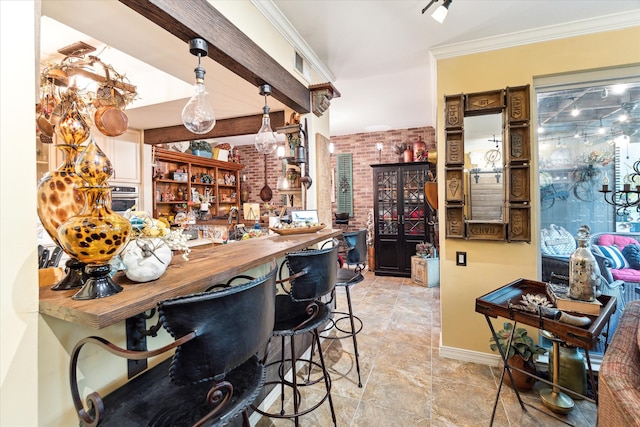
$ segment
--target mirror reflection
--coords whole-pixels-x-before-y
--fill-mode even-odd
[[[504,218],[503,209],[504,188],[502,113],[464,117],[465,178],[465,189],[467,202],[466,207],[466,215],[468,219],[479,221],[497,221],[502,222]]]

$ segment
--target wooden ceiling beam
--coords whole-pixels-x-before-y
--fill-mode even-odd
[[[273,97],[298,113],[305,114],[310,112],[310,90],[292,76],[290,72],[284,68],[234,25],[206,0],[177,1],[173,0],[118,0],[124,4],[185,42],[185,49],[188,50],[188,41],[194,38],[203,38],[208,44],[208,56],[223,66],[257,87],[266,83],[271,85]]]
[[[197,135],[189,131],[182,125],[178,125],[159,128],[147,129],[144,132],[144,143],[153,145],[198,139],[217,138],[240,135],[255,134],[259,131],[262,124],[262,114],[217,120],[214,128],[208,134]],[[285,116],[284,111],[270,112],[270,119],[272,129],[283,126],[285,122]]]

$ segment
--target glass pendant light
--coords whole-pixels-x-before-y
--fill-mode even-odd
[[[267,103],[267,98],[271,93],[271,86],[267,84],[263,84],[260,88],[260,94],[264,96],[265,100],[265,105],[263,109],[262,125],[255,137],[254,143],[257,151],[266,155],[274,152],[277,148],[277,141],[276,136],[270,126],[269,107]]]
[[[201,55],[208,56],[208,45],[203,39],[197,38],[189,41],[190,53],[198,57],[198,65],[194,70],[196,77],[193,95],[182,110],[182,120],[185,127],[192,132],[198,134],[205,134],[212,130],[216,122],[213,109],[206,98],[207,93],[204,84],[204,76],[206,72],[201,66]]]

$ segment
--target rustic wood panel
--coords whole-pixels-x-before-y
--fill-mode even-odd
[[[100,299],[77,301],[70,298],[77,290],[55,291],[50,289],[52,282],[41,282],[39,309],[40,313],[96,329],[100,329],[119,322],[153,308],[162,300],[201,291],[213,284],[223,282],[229,278],[269,262],[274,259],[283,257],[288,252],[300,250],[333,237],[340,235],[342,231],[337,229],[327,229],[314,233],[285,236],[278,235],[236,242],[207,249],[199,249],[192,251],[186,263],[179,254],[175,256],[164,274],[157,280],[145,283],[132,282],[119,272],[113,279],[125,289],[118,294]]]
[[[530,186],[529,173],[530,173],[528,165],[516,166],[513,165],[509,167],[507,186],[508,196],[507,201],[513,203],[530,202]]]
[[[310,112],[310,91],[254,42],[227,19],[206,0],[177,1],[173,0],[118,0],[124,4],[185,42],[196,37],[205,39],[209,46],[208,56],[223,66],[257,87],[265,83],[272,85],[272,96],[298,113],[305,114]]]
[[[445,96],[445,129],[459,129],[463,127],[464,111],[464,98],[463,94],[457,94],[459,95]]]
[[[465,225],[464,220],[463,207],[461,206],[454,207],[446,206],[445,220],[446,220],[445,228],[446,238],[464,238]]]
[[[489,240],[504,241],[506,238],[506,223],[502,222],[487,222],[468,220],[466,222],[466,237],[471,240]]]
[[[528,121],[530,117],[529,94],[529,85],[524,86],[512,87],[507,87],[507,118],[510,123],[515,122]]]
[[[445,198],[446,202],[464,202],[464,194],[463,169],[445,169]]]
[[[254,134],[258,132],[262,124],[262,113],[256,115],[217,120],[214,128],[206,134],[198,135],[191,132],[182,125],[171,126],[144,130],[144,144],[160,144],[197,139],[217,138],[231,136]],[[271,125],[272,129],[283,126],[285,122],[284,110],[270,113]]]
[[[470,115],[489,114],[495,112],[501,112],[504,108],[504,90],[495,90],[484,92],[467,94],[465,98],[465,115]]]
[[[511,206],[509,210],[509,219],[508,240],[511,241],[531,242],[531,210],[529,205],[524,205],[522,206]]]
[[[445,135],[446,137],[445,145],[446,143],[445,152],[445,166],[460,165],[460,166],[464,164],[464,137],[463,130],[459,130],[449,131],[447,130]]]
[[[531,156],[529,124],[525,123],[523,124],[518,124],[507,126],[508,134],[508,144],[506,148],[506,159],[507,163],[518,162],[526,162],[530,161]]]

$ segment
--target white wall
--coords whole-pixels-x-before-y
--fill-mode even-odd
[[[30,0],[1,0],[0,5],[0,110],[0,333],[0,425],[17,427],[37,425],[38,385],[37,347],[38,327],[37,247],[35,229],[37,219],[36,212],[36,171],[34,106],[35,102],[35,20],[37,3]]]

